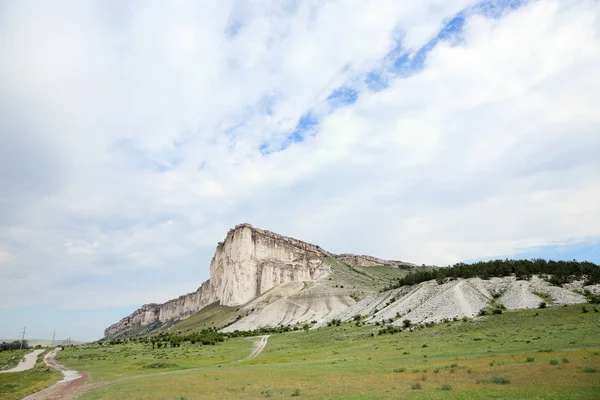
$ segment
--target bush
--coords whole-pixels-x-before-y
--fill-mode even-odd
[[[597,371],[598,370],[594,367],[591,367],[587,366],[583,368],[583,372],[588,373],[596,373]]]
[[[562,360],[561,361],[566,364],[567,363],[569,363],[569,360],[566,358],[562,358]]]
[[[558,360],[554,359],[553,359],[549,361],[549,364],[552,365],[557,365],[559,364]]]
[[[495,376],[491,378],[491,383],[498,384],[509,384],[510,382],[511,381],[507,378],[502,376]]]
[[[410,327],[411,325],[411,321],[408,319],[406,319],[402,321],[403,327],[406,329]]]
[[[144,365],[140,368],[147,369],[158,369],[175,367],[178,365],[176,364],[169,363],[163,362],[155,362],[155,363]]]
[[[539,303],[538,308],[542,309],[546,308],[547,305],[546,302],[543,301]]]
[[[534,362],[535,359],[532,357],[527,357],[526,360],[527,363],[530,363]]]
[[[589,311],[586,306],[582,306],[582,312],[584,313],[588,313]]]
[[[421,384],[417,382],[417,383],[412,384],[411,387],[412,390],[418,390],[422,389],[422,388]]]
[[[440,386],[440,390],[444,391],[448,391],[452,390],[452,387],[448,384],[444,384]]]
[[[407,369],[403,368],[397,368],[399,369],[394,369],[393,372],[398,373],[406,372],[404,371]]]
[[[292,392],[291,396],[293,397],[297,397],[300,396],[301,391],[299,391],[301,390],[297,388]]]

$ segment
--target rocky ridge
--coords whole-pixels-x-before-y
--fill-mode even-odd
[[[416,265],[408,262],[395,260],[389,260],[381,259],[376,257],[365,255],[346,254],[335,255],[337,259],[345,263],[354,267],[364,267],[381,266],[379,265],[388,266],[399,267],[403,266],[410,267],[416,267]]]

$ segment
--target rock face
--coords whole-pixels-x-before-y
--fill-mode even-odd
[[[317,246],[270,232],[254,228],[248,224],[242,224],[229,231],[224,242],[219,243],[210,266],[211,285],[221,305],[232,306],[244,304],[280,284],[295,281],[308,281],[316,279],[327,272],[322,259],[329,254]]]
[[[215,302],[227,306],[243,305],[278,285],[289,282],[309,281],[321,278],[328,274],[328,268],[323,259],[332,255],[317,246],[271,232],[254,228],[249,224],[240,224],[228,232],[224,241],[218,243],[215,253],[210,265],[210,279],[202,284],[199,290],[161,304],[148,304],[137,310],[131,315],[105,329],[105,337],[110,338],[144,331],[144,328],[162,326],[187,318],[206,306]]]
[[[415,267],[416,265],[408,262],[393,260],[386,260],[366,255],[341,254],[334,257],[345,263],[354,267],[369,267],[382,265],[389,266],[396,266],[394,267],[404,266]]]

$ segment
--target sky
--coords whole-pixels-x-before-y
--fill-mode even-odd
[[[98,340],[105,328],[145,303],[162,302],[197,289],[209,276],[209,264],[217,244],[232,226],[244,222],[319,245],[335,253],[351,252],[424,264],[447,265],[460,261],[504,257],[600,260],[600,2],[591,0],[511,1],[507,0],[337,1],[290,0],[66,1],[0,0],[0,338],[16,338],[26,324],[28,338],[71,337],[76,340]]]

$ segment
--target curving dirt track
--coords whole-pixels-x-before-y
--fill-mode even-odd
[[[80,373],[74,370],[70,370],[64,366],[56,362],[55,357],[59,349],[55,349],[44,356],[44,361],[49,367],[62,373],[64,377],[62,380],[43,390],[25,397],[23,400],[65,400],[72,399],[79,394],[93,388],[102,385],[97,383],[93,384],[85,384],[88,377],[88,373]]]
[[[35,366],[37,359],[38,355],[45,350],[34,350],[34,351],[25,355],[23,360],[19,362],[17,366],[13,368],[8,370],[0,371],[0,373],[8,373],[25,371],[31,369]]]
[[[255,347],[249,356],[242,360],[242,361],[246,360],[250,360],[255,358],[263,351],[267,344],[268,339],[270,335],[265,335],[259,338],[262,340],[255,342]]]

